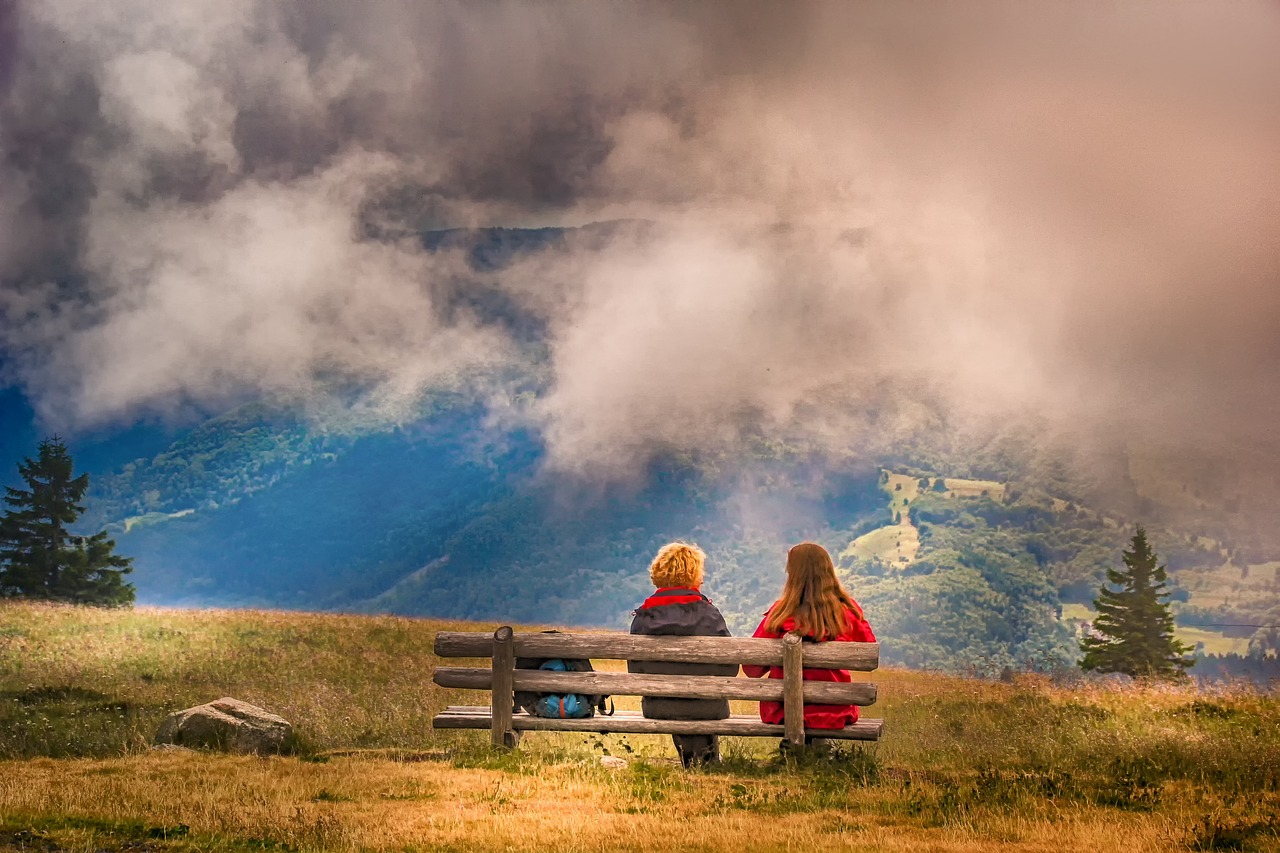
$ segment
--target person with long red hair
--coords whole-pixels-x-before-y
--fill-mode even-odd
[[[753,636],[760,638],[778,639],[793,631],[800,633],[806,642],[849,641],[856,642],[875,642],[875,636],[860,607],[841,585],[836,575],[833,561],[826,549],[816,543],[803,542],[788,550],[785,582],[781,597],[770,607]],[[859,708],[855,705],[804,704],[805,728],[832,729],[842,728],[858,720]],[[805,680],[848,683],[852,680],[848,670],[806,668],[802,671]],[[763,723],[782,724],[784,720],[783,703],[760,702],[760,715]],[[749,677],[783,678],[783,668],[749,665],[742,668]]]

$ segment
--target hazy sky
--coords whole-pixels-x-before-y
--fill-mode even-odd
[[[1274,447],[1280,403],[1280,7],[1273,3],[826,3],[820,4],[284,2],[248,0],[0,0],[0,341],[8,382],[21,383],[51,425],[71,429],[254,397],[312,402],[363,388],[358,404],[395,417],[427,387],[462,380],[477,387],[518,354],[504,329],[443,304],[464,269],[457,252],[425,253],[415,240],[367,237],[424,227],[568,224],[629,217],[654,223],[536,255],[483,282],[547,321],[550,387],[532,408],[513,414],[544,429],[553,463],[579,469],[634,465],[658,448],[729,447],[747,431],[806,436],[837,451],[877,452],[925,427],[977,431],[1034,417],[1064,434],[1217,448]]]

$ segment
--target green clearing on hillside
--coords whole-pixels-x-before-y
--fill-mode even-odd
[[[909,502],[913,500],[918,496],[920,488],[918,478],[911,475],[884,470],[882,474],[882,488],[890,498],[890,506],[895,509],[901,504],[903,499]]]
[[[988,497],[997,502],[1004,502],[1008,485],[994,481],[957,478],[944,478],[944,483],[947,495],[953,497]]]
[[[1247,639],[1228,637],[1221,633],[1193,627],[1177,626],[1174,633],[1178,640],[1194,647],[1202,642],[1205,653],[1218,655],[1233,654],[1243,654],[1247,651],[1248,643]],[[1063,606],[1063,618],[1064,622],[1091,623],[1096,614],[1089,606],[1081,604],[1069,604]]]
[[[1088,608],[1105,577],[1105,569],[1117,563],[1128,529],[1119,523],[1063,499],[1033,492],[1022,493],[994,480],[922,477],[883,469],[880,479],[890,517],[901,520],[863,533],[838,552],[847,582],[881,614],[889,613],[891,629],[902,621],[895,611],[912,602],[945,600],[942,611],[967,609],[977,621],[991,622],[990,616],[1011,606],[1008,593],[1061,611],[1061,616],[1026,611],[1021,619],[1040,623],[1033,631],[1012,626],[1013,634],[1035,639],[1015,647],[1012,659],[1008,647],[984,649],[965,639],[960,627],[903,659],[914,665],[943,666],[947,653],[990,671],[999,657],[1017,667],[1040,661],[1069,665],[1074,659],[1074,633],[1093,616]],[[1212,540],[1157,530],[1157,548],[1168,560],[1175,586],[1175,614],[1183,614],[1183,621],[1270,623],[1280,597],[1279,562],[1238,568]],[[1243,653],[1248,647],[1248,630],[1231,632],[1180,623],[1179,637],[1209,654]],[[954,578],[916,579],[961,568]],[[1046,595],[1036,575],[1048,581],[1057,595]],[[925,624],[923,634],[937,634],[932,624]],[[1001,635],[1003,629],[996,624],[990,634]],[[1066,631],[1052,632],[1054,620]]]
[[[920,545],[917,529],[908,522],[879,528],[855,539],[840,555],[841,559],[879,560],[887,564],[900,567],[910,564],[915,557]]]
[[[899,472],[883,470],[881,476],[881,487],[887,496],[887,507],[891,518],[899,518],[898,522],[875,529],[856,538],[840,554],[841,559],[876,560],[901,569],[914,561],[920,549],[919,531],[909,518],[910,507],[922,494],[940,498],[988,498],[997,502],[1004,502],[1008,485],[994,481],[956,478],[923,478],[933,484],[926,489],[921,487],[921,478]]]
[[[920,482],[915,476],[885,470],[881,471],[881,489],[887,496],[888,518],[896,522],[872,530],[854,539],[839,554],[840,561],[846,564],[851,561],[878,561],[900,568],[910,564],[915,558],[920,546],[918,532],[909,519],[910,504],[920,495]]]
[[[1028,675],[1003,683],[896,670],[873,673],[882,695],[873,712],[888,722],[880,745],[783,760],[773,740],[725,739],[726,766],[705,772],[680,771],[663,737],[529,735],[518,754],[491,753],[482,733],[434,733],[429,718],[446,703],[476,702],[481,696],[431,686],[433,634],[462,624],[409,619],[244,611],[97,610],[0,602],[0,849],[57,850],[563,849],[665,850],[681,844],[691,818],[706,828],[707,851],[767,850],[806,844],[890,850],[1052,850],[1066,831],[1081,845],[1103,849],[1122,841],[1128,850],[1280,848],[1280,700],[1241,688],[1208,692],[1165,685],[1120,687],[1084,682],[1062,686]],[[148,749],[149,738],[165,712],[230,694],[281,713],[295,723],[304,744],[299,756],[264,759]],[[625,758],[619,771],[600,766],[603,753]]]
[[[1190,603],[1207,608],[1243,608],[1262,600],[1275,599],[1280,593],[1280,562],[1271,562],[1246,566],[1241,566],[1228,562],[1217,566],[1188,569],[1178,574],[1178,583],[1190,593]]]

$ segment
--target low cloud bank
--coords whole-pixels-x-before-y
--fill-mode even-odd
[[[764,4],[715,10],[678,4],[416,4],[226,0],[182,3],[0,2],[0,341],[8,380],[23,384],[49,423],[65,429],[259,397],[308,405],[338,399],[395,419],[429,387],[463,381],[483,390],[528,355],[507,330],[451,298],[463,281],[492,290],[546,323],[546,390],[523,412],[547,437],[550,465],[581,472],[627,474],[659,451],[731,448],[745,436],[786,435],[842,455],[886,453],[925,431],[980,435],[1028,424],[1083,446],[1151,442],[1272,459],[1280,397],[1280,14],[1274,4],[1130,4],[1121,9],[987,3],[943,10],[927,4]],[[563,243],[490,274],[467,269],[462,251],[427,252],[406,233],[427,228],[579,224],[616,218],[649,222]]]

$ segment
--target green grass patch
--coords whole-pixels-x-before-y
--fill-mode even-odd
[[[221,853],[249,853],[253,851],[293,851],[296,847],[260,839],[247,839],[195,833],[185,824],[164,825],[128,820],[119,820],[66,816],[8,816],[0,820],[0,850],[23,851],[27,853],[65,853],[69,851],[90,850],[96,853],[147,853],[153,851],[214,851]]]

